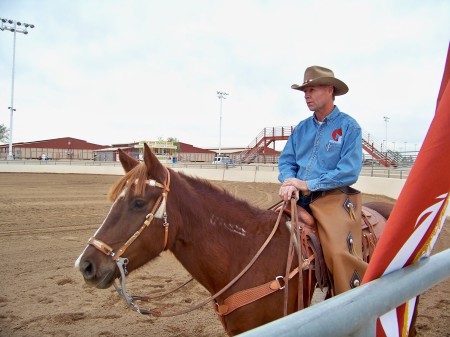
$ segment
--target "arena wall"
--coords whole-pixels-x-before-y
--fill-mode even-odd
[[[244,170],[237,168],[224,169],[220,168],[189,168],[172,168],[176,171],[180,171],[186,174],[210,180],[227,181],[235,181],[265,183],[278,183],[278,171],[267,171],[254,169],[252,170]],[[83,174],[96,174],[119,175],[123,175],[123,170],[121,166],[93,166],[71,165],[27,165],[8,162],[8,164],[0,164],[0,172],[5,172],[48,173]],[[358,182],[353,186],[365,193],[379,195],[383,195],[394,199],[398,198],[406,180],[405,179],[376,177],[360,176]]]

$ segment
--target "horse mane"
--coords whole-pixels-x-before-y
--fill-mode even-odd
[[[179,172],[180,177],[187,183],[192,186],[195,186],[196,191],[201,193],[200,194],[210,193],[213,194],[221,195],[225,196],[226,199],[230,198],[231,199],[235,199],[231,194],[231,193],[224,189],[215,185],[209,181],[205,179],[197,177],[190,176],[185,174],[181,172]]]
[[[177,183],[183,185],[185,189],[192,192],[191,196],[193,204],[199,204],[206,194],[209,196],[210,206],[217,209],[225,207],[232,213],[241,213],[247,209],[247,216],[251,218],[262,215],[265,211],[251,204],[245,200],[235,196],[223,188],[217,186],[205,179],[187,175],[181,172],[175,172],[169,169],[172,176],[172,184]],[[148,172],[145,162],[141,162],[128,172],[117,182],[113,185],[108,195],[109,200],[113,202],[123,193],[125,198],[132,196],[143,196],[148,185],[146,182],[149,177],[147,176]],[[189,208],[183,209],[186,214],[193,210]],[[129,182],[133,182],[132,186]]]
[[[144,195],[146,186],[147,174],[147,168],[145,164],[141,162],[128,172],[116,183],[112,187],[108,195],[109,200],[112,201],[116,200],[123,191],[125,191],[125,196],[126,198],[130,196]],[[129,188],[129,186],[127,186],[128,182],[133,182],[133,188]]]
[[[266,211],[251,204],[247,201],[236,196],[235,196],[224,188],[220,187],[205,179],[187,175],[181,172],[178,172],[179,177],[188,185],[195,187],[196,195],[201,198],[205,196],[209,196],[210,206],[223,208],[227,208],[231,213],[234,208],[234,211],[241,214],[245,210],[250,211],[252,217],[259,215]]]

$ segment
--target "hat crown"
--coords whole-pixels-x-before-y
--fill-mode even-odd
[[[331,77],[334,78],[334,74],[332,70],[324,67],[318,66],[311,66],[306,69],[304,75],[304,80],[303,84],[307,84],[307,83],[319,78],[327,77],[327,78]]]
[[[305,71],[304,76],[304,80],[302,85],[294,84],[290,88],[303,91],[308,87],[319,86],[334,86],[334,95],[337,96],[346,94],[349,90],[347,85],[342,81],[336,78],[332,70],[324,67],[318,66],[309,66]]]

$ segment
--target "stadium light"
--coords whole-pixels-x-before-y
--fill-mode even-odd
[[[386,143],[385,150],[387,153],[388,149],[388,124],[390,117],[384,116],[383,117],[385,124],[385,139]]]
[[[20,22],[13,20],[9,19],[1,18],[1,23],[0,30],[5,31],[3,30],[8,30],[14,33],[13,44],[13,52],[12,75],[11,98],[11,104],[8,108],[10,111],[10,118],[9,141],[9,149],[7,159],[12,161],[14,158],[12,149],[13,133],[13,112],[17,110],[14,107],[14,86],[15,64],[15,60],[16,38],[16,33],[23,33],[24,35],[28,34],[27,27],[34,28],[33,24],[24,23]]]
[[[217,91],[218,98],[220,99],[220,115],[219,132],[219,144],[218,155],[222,154],[221,153],[221,138],[222,120],[222,100],[227,98],[224,96],[228,95],[228,93],[219,91]]]

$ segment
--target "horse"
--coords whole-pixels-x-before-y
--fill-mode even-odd
[[[129,304],[137,308],[125,291],[125,276],[158,256],[165,250],[170,250],[187,271],[210,293],[213,304],[228,335],[233,336],[297,311],[299,304],[299,288],[291,285],[287,291],[278,291],[286,286],[279,275],[285,275],[291,238],[291,232],[287,225],[288,219],[286,215],[266,209],[261,209],[233,196],[226,191],[215,186],[206,180],[186,175],[163,166],[146,144],[144,150],[144,160],[140,162],[119,150],[119,159],[126,173],[111,189],[109,196],[113,204],[103,223],[91,239],[76,263],[86,283],[100,289],[105,289],[114,284]],[[226,299],[268,283],[273,292],[236,308],[226,314],[222,313]],[[312,278],[313,287],[316,275],[303,271],[292,276],[289,284],[303,283],[303,295],[309,298],[304,303],[309,303],[311,288],[308,277]],[[392,208],[390,204],[374,203],[372,207],[377,209],[384,216],[388,217]],[[116,286],[116,278],[122,281],[122,288]],[[296,266],[295,260],[291,266]]]

